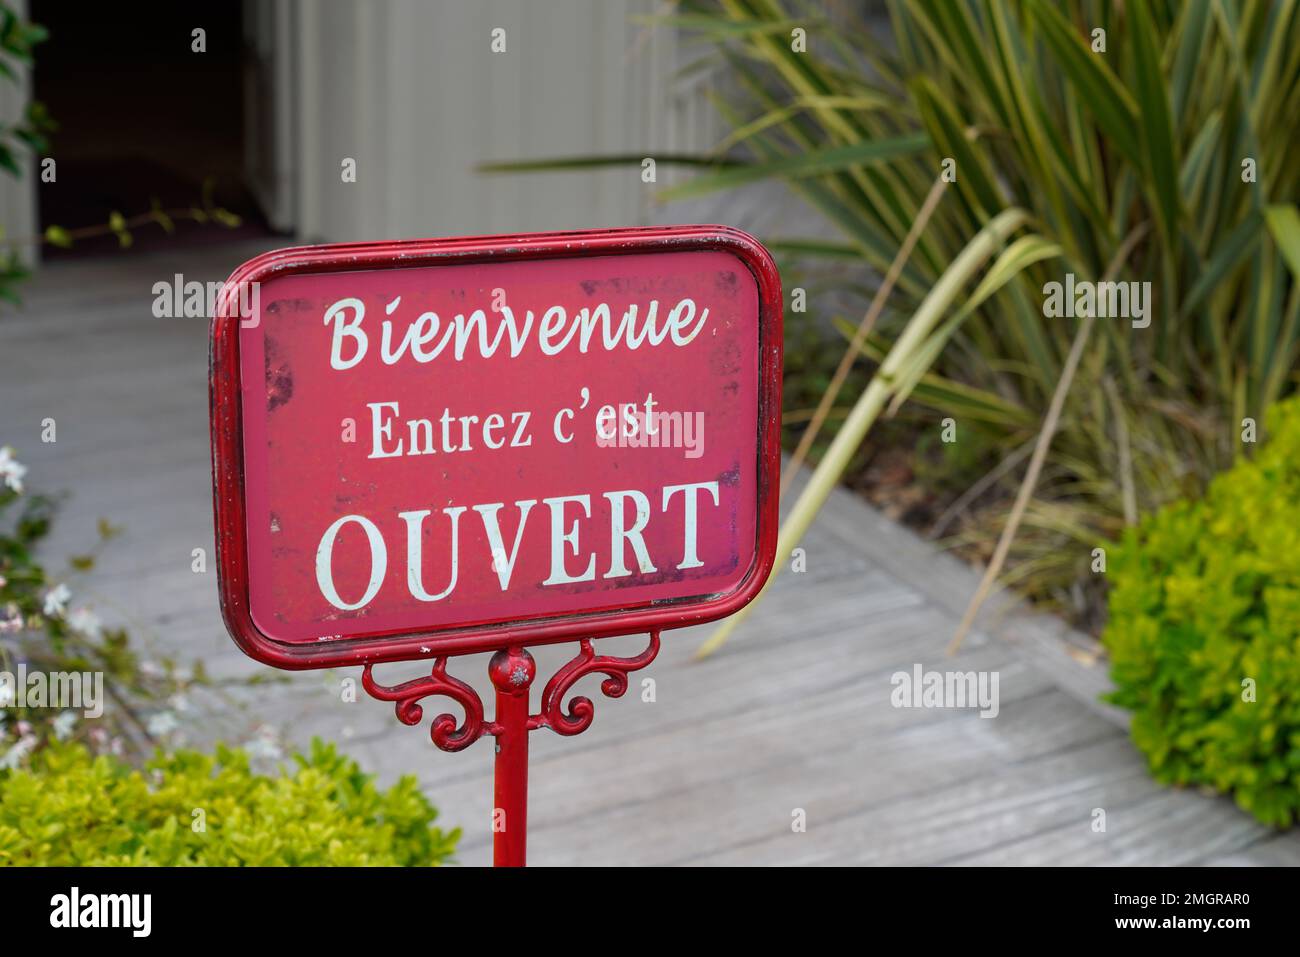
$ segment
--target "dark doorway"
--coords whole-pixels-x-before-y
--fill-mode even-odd
[[[198,0],[95,5],[32,0],[29,19],[46,27],[51,37],[35,49],[34,98],[43,102],[59,128],[51,136],[51,155],[57,162],[55,183],[37,182],[41,229],[54,223],[67,229],[106,224],[115,211],[128,218],[149,212],[156,201],[163,209],[188,209],[210,203],[238,214],[242,223],[234,229],[177,217],[173,235],[152,223],[132,229],[132,249],[229,240],[234,235],[266,233],[265,223],[248,189],[245,168],[244,46],[241,2]],[[71,250],[44,249],[47,256],[96,254],[121,248],[116,236],[78,240]],[[205,52],[195,52],[193,30],[204,29]]]

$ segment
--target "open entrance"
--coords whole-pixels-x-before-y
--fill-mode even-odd
[[[48,28],[50,39],[36,48],[32,95],[46,106],[58,128],[50,137],[56,179],[36,185],[40,229],[53,224],[69,230],[108,223],[114,212],[128,218],[148,213],[154,207],[185,210],[211,203],[238,215],[241,225],[232,228],[176,216],[174,234],[153,223],[132,230],[132,249],[220,242],[271,232],[255,187],[259,172],[257,149],[250,149],[261,106],[256,46],[244,39],[250,31],[244,17],[256,13],[256,5],[225,2],[143,3],[125,6],[77,4],[30,0],[30,19]],[[119,240],[111,234],[77,241],[70,250],[44,247],[45,257],[100,254],[119,247]]]

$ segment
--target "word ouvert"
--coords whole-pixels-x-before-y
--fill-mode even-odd
[[[596,553],[581,532],[593,522],[592,495],[586,493],[516,501],[508,509],[514,513],[512,544],[507,548],[501,518],[506,502],[446,506],[438,510],[446,542],[441,587],[426,584],[423,540],[426,522],[438,522],[433,509],[416,509],[397,513],[405,543],[406,586],[413,599],[430,603],[448,598],[456,590],[463,558],[460,547],[461,525],[471,511],[482,525],[490,551],[482,560],[490,565],[503,592],[511,588],[516,562],[526,530],[538,524],[529,520],[540,503],[549,514],[539,528],[549,541],[549,574],[539,585],[552,586],[604,579],[653,574],[666,564],[677,570],[702,567],[705,563],[698,554],[698,534],[701,509],[719,506],[719,482],[713,481],[664,486],[651,494],[632,488],[601,493],[610,506],[606,541],[609,547],[605,562],[598,564]],[[390,552],[384,532],[370,517],[348,513],[336,519],[323,533],[316,555],[315,568],[318,587],[327,601],[339,610],[354,611],[366,607],[379,593],[386,577]],[[352,526],[360,528],[369,547],[370,574],[364,592],[353,601],[341,596],[334,581],[333,554],[338,536]],[[643,535],[656,513],[663,515],[679,509],[683,533],[680,551],[670,556],[651,556]],[[628,566],[629,548],[636,573]]]

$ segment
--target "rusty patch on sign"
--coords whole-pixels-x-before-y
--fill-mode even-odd
[[[288,363],[280,357],[276,340],[268,336],[265,341],[265,378],[267,393],[267,403],[268,411],[274,411],[292,398],[294,387],[293,376]]]

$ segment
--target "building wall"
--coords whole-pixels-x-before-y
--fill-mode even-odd
[[[38,229],[35,200],[35,184],[40,174],[38,156],[23,152],[17,159],[22,169],[22,176],[12,176],[7,173],[0,173],[0,220],[5,238],[25,238],[35,235]],[[10,63],[15,75],[14,79],[0,81],[0,121],[10,125],[21,119],[30,95],[31,80],[29,69],[10,59]],[[30,266],[35,264],[39,257],[39,248],[36,244],[26,243],[15,249],[21,261]],[[20,18],[27,18],[27,0],[10,0],[9,7]]]
[[[682,82],[675,75],[687,56],[673,30],[635,19],[671,10],[667,4],[644,0],[297,0],[271,47],[276,55],[294,60],[290,116],[280,118],[291,132],[292,216],[301,239],[334,241],[608,226],[650,221],[653,185],[642,184],[640,163],[586,173],[481,174],[473,167],[484,161],[616,153],[638,156],[706,150],[719,136],[704,91],[708,72]],[[357,160],[357,183],[343,183],[340,174],[344,157]],[[506,52],[490,52],[492,29],[506,30]],[[672,173],[659,167],[660,188]]]

